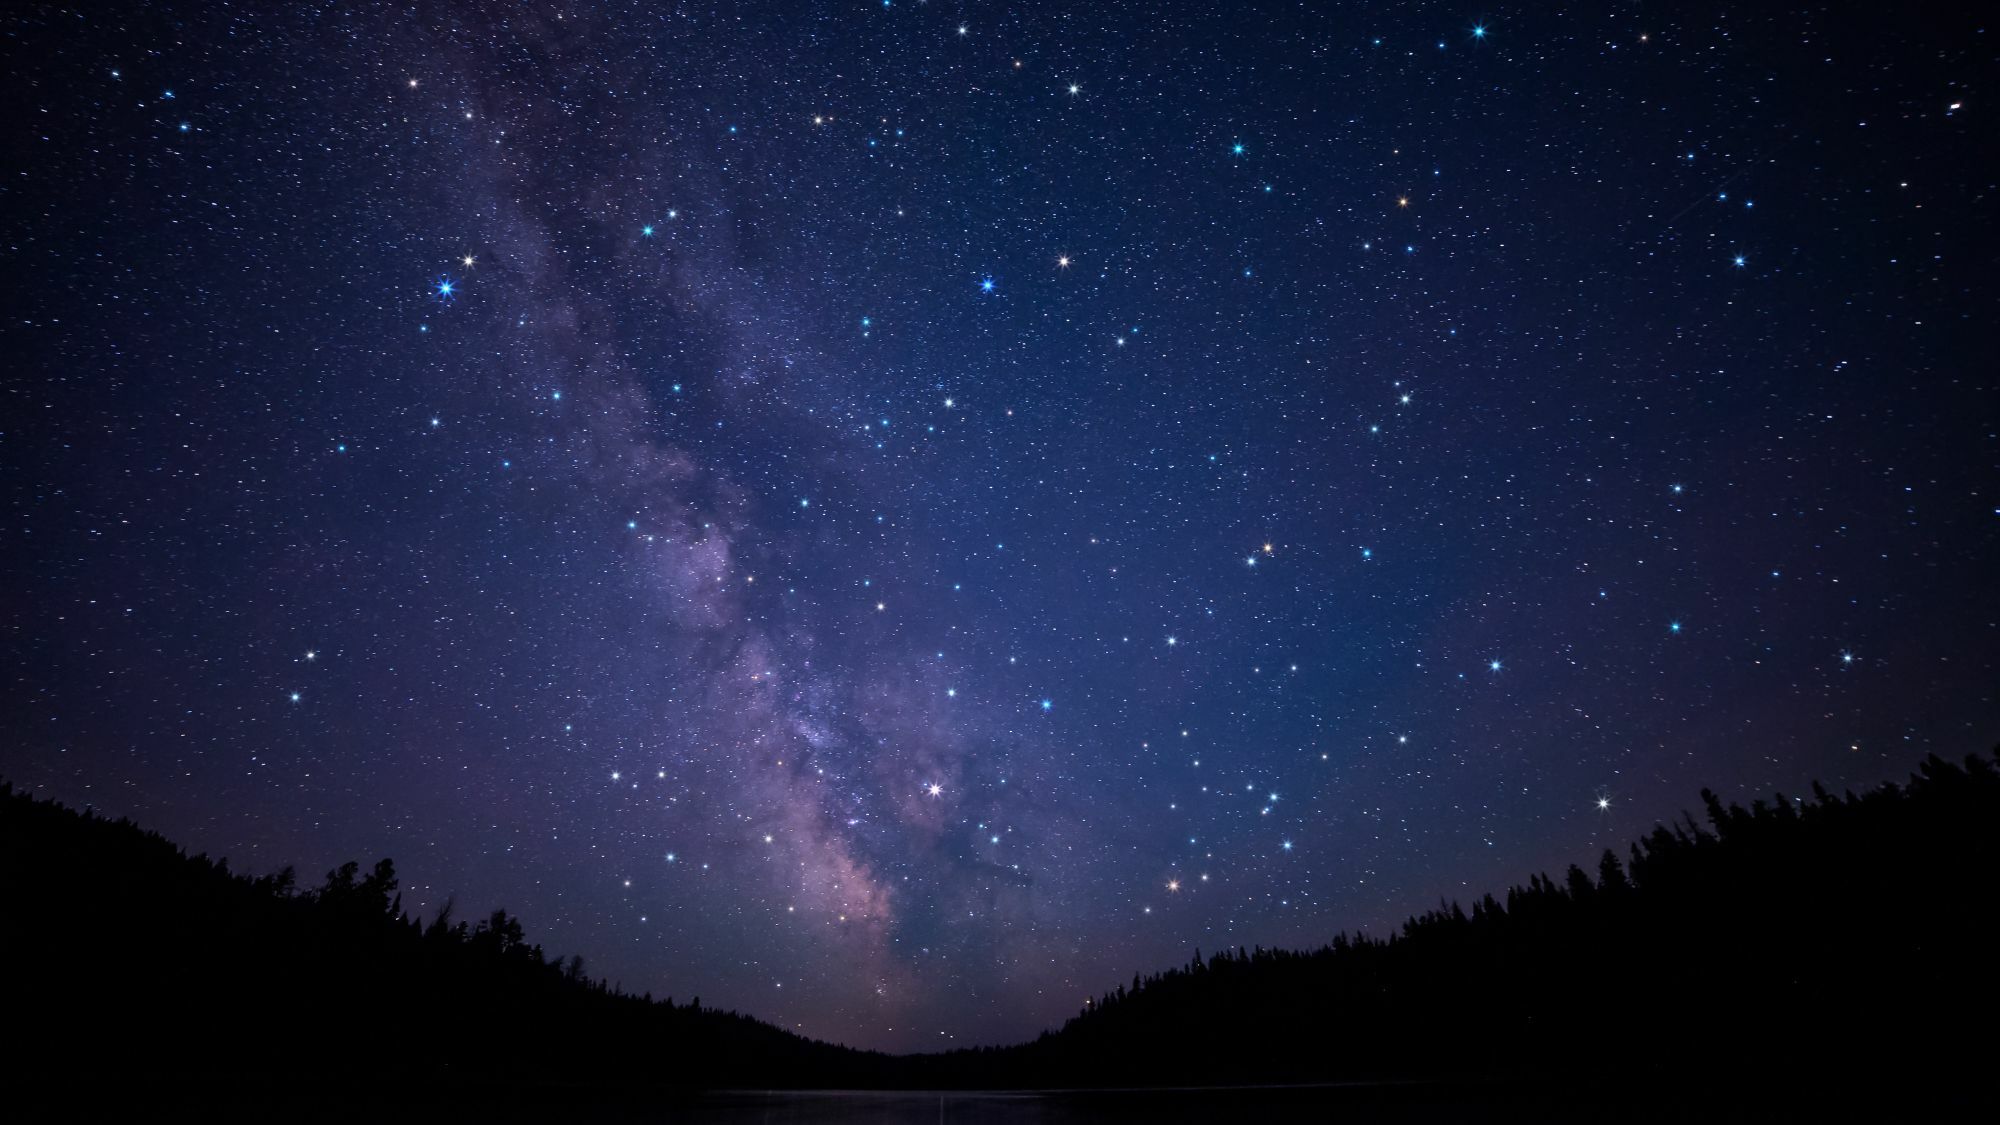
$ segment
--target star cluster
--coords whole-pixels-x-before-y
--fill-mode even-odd
[[[1007,8],[908,1],[771,8],[634,5],[411,9],[149,5],[121,13],[40,8],[6,16],[12,165],[0,202],[8,269],[1,775],[39,792],[129,816],[249,870],[394,855],[410,909],[507,907],[540,942],[635,992],[690,997],[856,1046],[918,1049],[1024,1039],[1125,979],[1225,945],[1307,945],[1597,854],[1715,788],[1728,795],[1876,781],[1993,738],[2000,558],[1993,362],[1991,52],[1978,29],[1910,24],[1896,12],[1599,10],[1098,5]]]

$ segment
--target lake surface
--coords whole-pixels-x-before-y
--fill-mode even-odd
[[[1335,1121],[1348,1125],[1516,1120],[1632,1120],[1645,1114],[1606,1117],[1601,1102],[1594,1108],[1544,1087],[1529,1089],[1427,1084],[1372,1083],[1335,1086],[1086,1091],[776,1092],[739,1091],[708,1095],[683,1107],[672,1120],[700,1125],[851,1125],[865,1121],[885,1125],[1050,1125],[1225,1122],[1231,1125],[1286,1125]],[[1677,1116],[1656,1119],[1695,1120]]]
[[[1353,1122],[1464,1119],[1439,1105],[1442,1115],[1425,1112],[1416,1105],[1433,1099],[1411,1096],[1411,1091],[1374,1086],[1358,1087],[1042,1092],[975,1091],[913,1092],[837,1091],[813,1092],[732,1092],[708,1095],[676,1119],[702,1125],[842,1125],[867,1121],[891,1125],[1062,1125],[1089,1122],[1202,1122],[1229,1120],[1286,1125],[1292,1122],[1324,1122],[1335,1116]]]
[[[1994,1095],[1973,1096],[1919,1086],[1775,1082],[1751,1092],[1699,1075],[1686,1075],[1673,1082],[1386,1083],[1301,1087],[1102,1091],[992,1092],[732,1092],[706,1095],[666,1113],[620,1116],[616,1120],[718,1125],[1070,1125],[1077,1123],[1172,1125],[1217,1122],[1227,1125],[1293,1125],[1306,1122],[1345,1125],[1465,1125],[1484,1122],[1695,1123],[1836,1120],[1957,1122],[1989,1121]]]

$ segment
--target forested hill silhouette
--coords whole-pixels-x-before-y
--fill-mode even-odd
[[[988,1083],[1007,1078],[1039,1086],[1262,1083],[1484,1076],[1599,1085],[1656,1077],[1680,1084],[1781,1086],[1814,1096],[1894,1082],[1932,1089],[1990,1083],[2000,985],[1993,898],[2000,885],[2000,772],[1991,760],[1970,756],[1961,767],[1932,754],[1906,785],[1835,796],[1816,783],[1807,799],[1778,796],[1741,808],[1705,791],[1706,827],[1690,816],[1656,828],[1621,855],[1606,850],[1594,875],[1572,865],[1560,881],[1543,875],[1465,908],[1452,902],[1410,919],[1388,939],[1343,935],[1317,951],[1239,950],[1203,957],[1102,996],[1060,1029],[1022,1047],[939,1056],[946,1077]]]
[[[587,975],[582,957],[554,958],[526,939],[521,921],[498,909],[473,923],[453,920],[450,906],[426,923],[403,911],[391,860],[364,872],[352,861],[329,873],[321,886],[300,889],[291,868],[257,878],[231,872],[226,861],[188,855],[158,834],[25,795],[0,786],[0,957],[4,965],[6,1026],[35,1031],[7,1060],[15,1075],[87,1076],[93,1088],[163,1082],[315,1090],[323,1098],[356,1083],[375,1088],[621,1082],[671,1087],[805,1085],[875,1082],[886,1057],[815,1042],[733,1012],[625,993]]]
[[[1977,756],[1959,766],[1931,756],[1907,785],[1726,806],[1705,791],[1706,827],[1689,815],[1584,869],[1415,916],[1389,938],[1342,935],[1318,951],[1236,950],[1202,958],[1102,996],[1060,1029],[1020,1046],[895,1058],[810,1041],[738,1014],[626,994],[528,943],[519,921],[498,910],[476,923],[411,918],[400,906],[392,864],[338,867],[317,888],[299,889],[291,871],[249,878],[143,830],[0,787],[0,937],[8,1027],[35,1031],[8,1061],[40,1083],[186,1083],[350,1095],[362,1089],[809,1087],[1113,1087],[1493,1077],[1605,1088],[1657,1077],[1680,1085],[1750,1078],[1760,1083],[1967,1082],[1990,1061],[1996,989],[1992,895],[2000,841],[2000,768]]]

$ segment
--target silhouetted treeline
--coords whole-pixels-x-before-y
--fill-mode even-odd
[[[0,963],[5,963],[4,1026],[33,1032],[7,1059],[14,1074],[81,1079],[83,1090],[151,1082],[251,1084],[347,1097],[362,1089],[476,1088],[493,1082],[571,1085],[795,1086],[872,1080],[887,1058],[815,1042],[732,1012],[626,994],[588,976],[582,958],[557,959],[526,939],[521,922],[500,909],[469,923],[444,912],[422,921],[403,910],[392,862],[341,865],[316,887],[300,888],[292,869],[252,878],[200,855],[190,856],[154,832],[41,801],[0,784]]]
[[[1022,1047],[954,1052],[934,1059],[938,1083],[1079,1086],[1333,1081],[1393,1077],[1488,1076],[1593,1084],[1660,1076],[1676,1082],[1798,1084],[1801,1092],[1898,1083],[1967,1086],[1991,1073],[2000,995],[1992,899],[2000,889],[2000,769],[1976,756],[1957,766],[1932,755],[1908,784],[1837,796],[1816,785],[1807,799],[1778,796],[1741,808],[1703,791],[1707,819],[1660,826],[1621,854],[1606,850],[1592,873],[1575,866],[1470,904],[1443,903],[1384,939],[1345,935],[1310,953],[1256,949],[1221,952],[1106,993],[1060,1029]]]
[[[573,1088],[1134,1086],[1500,1077],[1602,1088],[1654,1076],[1676,1083],[1857,1084],[1968,1082],[1991,1062],[1997,989],[1992,901],[2000,839],[2000,769],[1976,756],[1959,766],[1931,756],[1907,785],[1726,806],[1705,791],[1706,824],[1688,816],[1583,869],[1421,914],[1388,938],[1342,935],[1318,951],[1228,950],[1113,990],[1059,1029],[1021,1046],[895,1058],[812,1042],[744,1016],[624,994],[527,941],[520,922],[499,910],[475,922],[414,918],[402,909],[392,864],[345,865],[308,890],[289,871],[253,878],[180,850],[158,835],[0,788],[0,940],[7,1028],[33,1032],[9,1057],[13,1072],[87,1092],[100,1082],[246,1085],[349,1098],[365,1091],[540,1085]]]

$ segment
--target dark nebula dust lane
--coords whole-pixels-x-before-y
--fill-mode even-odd
[[[7,14],[0,471],[0,774],[31,791],[138,821],[248,871],[394,856],[412,911],[509,909],[542,945],[633,991],[739,1009],[818,1038],[897,1051],[1022,1040],[1127,979],[1225,946],[1314,944],[1619,847],[1713,788],[1729,799],[1903,777],[1924,754],[1984,750],[2000,730],[2000,460],[1993,353],[1995,43],[1973,15],[1758,5],[1723,11],[895,3],[789,5],[29,6]]]

